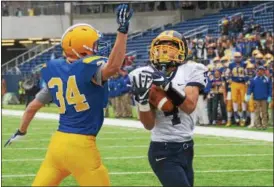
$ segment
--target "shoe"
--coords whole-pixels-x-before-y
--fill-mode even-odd
[[[226,120],[222,120],[221,124],[224,125],[226,124]]]
[[[227,121],[226,126],[227,127],[231,126],[231,121]]]
[[[237,112],[234,112],[234,118],[236,123],[239,123],[240,119],[240,118]]]
[[[215,127],[216,123],[216,122],[215,119],[212,123],[212,125],[214,125]]]
[[[254,128],[255,127],[254,124],[251,124],[247,127],[250,128]]]

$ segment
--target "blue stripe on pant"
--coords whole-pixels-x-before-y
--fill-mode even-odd
[[[191,141],[179,143],[163,142],[151,142],[148,153],[149,162],[151,167],[163,186],[193,186],[194,181],[193,160],[194,151],[193,149],[194,143],[192,139]]]

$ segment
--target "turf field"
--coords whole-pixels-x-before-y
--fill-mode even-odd
[[[273,142],[256,141],[232,138],[226,138],[220,137],[195,135],[195,156],[194,160],[195,176],[195,186],[273,186]],[[104,126],[97,139],[97,143],[104,163],[110,172],[111,184],[115,186],[159,186],[160,184],[152,172],[147,159],[147,153],[149,141],[149,132],[141,129],[110,126]],[[20,142],[17,142],[7,148],[2,148],[2,186],[30,186],[46,152],[50,137],[57,127],[57,121],[51,120],[41,120],[35,119],[32,123],[26,138]],[[2,121],[2,147],[5,142],[17,128],[19,123],[20,118],[3,116]],[[78,185],[72,177],[68,177],[62,182],[61,186],[73,186]]]
[[[39,112],[54,113],[58,113],[58,109],[55,104],[51,104],[50,106],[46,106],[40,109]],[[241,127],[237,125],[233,125],[229,127],[227,127],[218,125],[214,127],[222,128],[226,128],[241,129],[252,131],[261,131],[263,130],[258,130],[254,128],[250,129],[246,127]],[[21,110],[25,110],[25,105],[4,105],[3,108],[4,109]],[[112,107],[109,107],[109,116],[107,117],[114,118],[115,118]],[[268,128],[262,132],[273,132],[273,125],[269,124],[269,128]],[[130,119],[137,120],[137,116],[136,111],[137,110],[133,109],[133,118]]]

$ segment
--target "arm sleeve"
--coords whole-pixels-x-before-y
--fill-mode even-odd
[[[94,79],[97,84],[102,86],[104,83],[102,79],[102,70],[105,65],[106,64],[102,65],[97,69],[97,70],[94,76]]]
[[[207,75],[207,68],[202,64],[195,64],[195,65],[192,70],[190,76],[189,81],[186,86],[195,86],[199,87],[200,90],[203,90],[206,86],[208,82],[208,79],[206,73]]]
[[[47,104],[51,102],[52,101],[52,97],[48,88],[46,87],[45,87],[37,93],[35,97],[38,101],[44,104]]]

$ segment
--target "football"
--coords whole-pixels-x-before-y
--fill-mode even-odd
[[[165,112],[169,112],[173,110],[174,106],[172,102],[167,96],[165,92],[165,91],[158,87],[154,85],[153,84],[150,90],[149,96],[149,100],[150,104],[162,111]]]

